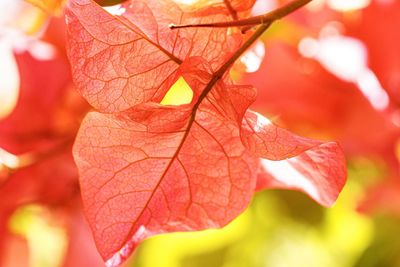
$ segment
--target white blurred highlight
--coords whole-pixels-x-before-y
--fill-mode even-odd
[[[362,9],[368,6],[371,2],[371,0],[327,0],[328,6],[333,9],[339,11],[349,11],[353,10]]]
[[[382,87],[379,81],[374,73],[369,69],[365,69],[357,78],[357,84],[359,88],[362,92],[369,100],[374,108],[378,110],[382,110],[386,109],[389,104],[389,97],[385,90]]]
[[[309,194],[309,195],[315,199],[320,199],[320,196],[315,186],[301,173],[297,169],[293,167],[292,163],[297,163],[298,160],[296,158],[292,158],[288,160],[276,161],[272,161],[264,159],[261,159],[261,163],[268,173],[269,173],[277,180],[283,184],[289,187],[298,188],[303,190]]]
[[[271,125],[272,123],[269,119],[264,116],[259,114],[260,113],[254,112],[257,116],[257,122],[254,127],[255,132],[260,132],[264,130],[266,125]]]
[[[1,74],[0,83],[0,119],[1,119],[7,116],[12,112],[16,105],[19,97],[20,80],[18,67],[13,52],[12,47],[9,43],[4,40],[0,40],[0,76]]]
[[[318,11],[323,8],[324,5],[326,0],[315,0],[313,1],[312,1],[308,4],[307,4],[305,8],[306,8],[313,11]]]
[[[298,45],[298,49],[301,55],[305,57],[312,58],[320,62],[322,66],[334,75],[343,80],[357,85],[359,89],[376,110],[383,110],[387,108],[389,104],[389,96],[383,88],[373,71],[368,66],[368,51],[364,44],[360,40],[353,38],[340,35],[338,31],[333,31],[325,29],[321,31],[321,35],[319,39],[308,37],[304,38]]]
[[[180,4],[191,5],[196,3],[200,1],[198,0],[176,0],[174,1]]]
[[[107,6],[102,8],[105,10],[109,13],[113,15],[120,16],[124,14],[126,10],[127,9],[123,8],[121,4],[119,4],[112,6]]]
[[[0,166],[5,166],[10,169],[16,169],[20,167],[20,161],[19,157],[6,151],[6,150],[0,148]]]
[[[269,1],[263,0],[257,0],[252,9],[252,15],[254,16],[263,14],[271,11],[277,8],[278,6],[278,4],[276,0],[267,0]]]
[[[260,67],[265,55],[265,47],[262,41],[257,41],[255,45],[243,55],[240,59],[242,63],[246,66],[246,72],[256,72]]]
[[[315,57],[320,61],[322,65],[332,73],[341,79],[350,82],[356,81],[358,76],[365,70],[367,63],[367,51],[365,45],[357,39],[336,35],[338,36],[331,36],[320,39],[318,43],[318,52]]]
[[[18,15],[18,11],[20,10],[20,6],[22,2],[22,0],[1,0],[0,3],[0,29],[1,29],[5,26]]]
[[[311,2],[305,7],[313,11],[318,11],[322,9],[326,5],[330,8],[334,10],[342,12],[346,12],[358,10],[365,8],[371,3],[371,0],[315,0]],[[381,2],[390,1],[395,1],[393,0],[375,0],[378,1],[383,1]]]
[[[55,58],[57,54],[57,50],[56,47],[49,43],[41,41],[36,41],[31,43],[28,49],[32,56],[41,61],[46,61],[51,60]]]

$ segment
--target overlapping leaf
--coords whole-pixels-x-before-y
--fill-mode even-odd
[[[169,30],[169,23],[183,23],[211,19],[224,20],[226,16],[203,17],[199,20],[182,12],[171,1],[131,1],[124,5],[125,12],[120,16],[112,16],[89,0],[76,0],[71,2],[68,13],[70,44],[70,56],[77,84],[82,93],[94,107],[109,114],[90,112],[83,122],[74,146],[74,156],[80,172],[82,193],[87,217],[95,238],[98,249],[109,266],[119,265],[144,238],[161,232],[197,230],[225,225],[238,215],[248,204],[255,189],[260,162],[259,156],[275,161],[298,156],[296,168],[318,193],[314,194],[301,185],[297,186],[325,205],[332,205],[345,181],[344,160],[336,144],[325,144],[295,136],[272,125],[267,126],[259,122],[267,119],[259,117],[255,120],[248,107],[255,99],[256,93],[254,87],[233,85],[227,76],[215,76],[214,71],[225,62],[231,52],[224,50],[233,43],[232,52],[242,38],[233,38],[234,42],[228,41],[232,38],[226,30],[187,29],[178,31]],[[193,90],[193,100],[189,104],[177,106],[164,106],[159,104],[169,89],[182,76]],[[322,166],[323,171],[317,173],[315,165]],[[280,182],[288,184],[288,176]]]
[[[157,1],[130,1],[123,6],[124,13],[120,16],[113,16],[90,0],[76,0],[70,2],[67,14],[69,41],[69,54],[75,81],[83,96],[97,109],[108,112],[115,112],[124,110],[137,104],[150,101],[159,102],[170,88],[163,87],[163,82],[176,71],[180,63],[189,56],[200,56],[206,59],[214,69],[218,68],[237,47],[240,41],[237,35],[228,35],[226,29],[207,29],[171,31],[168,26],[172,23],[193,23],[228,20],[228,16],[222,15],[197,18],[182,12],[178,6],[169,0]]]
[[[118,265],[126,258],[141,240],[154,234],[162,232],[195,230],[223,226],[238,215],[248,204],[255,188],[257,170],[259,163],[256,155],[245,149],[242,142],[240,124],[245,110],[254,98],[254,89],[247,87],[228,87],[219,83],[194,113],[194,104],[177,107],[164,107],[154,103],[142,104],[122,113],[109,115],[94,112],[89,114],[83,122],[75,144],[74,154],[81,176],[81,184],[86,213],[94,233],[98,248],[110,266]],[[276,146],[272,149],[284,158],[299,154],[307,149],[316,147],[316,142],[291,136],[289,131],[282,135],[290,141],[285,144],[285,138],[281,140],[282,147]],[[330,192],[326,192],[321,189],[321,194],[329,193],[328,202],[311,195],[325,205],[331,205],[344,183],[345,171],[338,173],[330,173],[305,179],[315,179],[315,187],[325,186],[330,179],[338,180],[337,186]],[[197,92],[204,87],[211,76],[197,70],[195,79],[187,74],[183,74]],[[325,164],[327,168],[344,167],[343,159],[333,154],[326,153],[321,149],[316,149],[324,161],[331,155],[332,159]],[[260,138],[267,139],[277,138],[276,132],[283,134],[283,130],[271,127],[272,132],[265,135],[247,135],[246,139],[253,143]],[[305,163],[308,159],[306,155],[298,161]],[[313,175],[312,169],[308,175]],[[250,125],[254,129],[258,126]]]
[[[303,191],[322,205],[329,206],[333,205],[345,183],[346,179],[346,168],[344,155],[337,143],[333,142],[325,143],[318,141],[297,136],[284,129],[277,127],[261,115],[250,111],[248,111],[244,119],[244,124],[242,136],[245,145],[248,150],[261,157],[261,166],[260,173],[258,177],[258,189],[273,188],[271,187],[297,189]]]
[[[193,117],[193,104],[180,107],[164,107],[158,104],[145,104],[120,114],[108,115],[97,113],[90,113],[83,123],[75,145],[75,156],[82,178],[81,182],[86,212],[95,235],[98,247],[102,255],[111,265],[118,264],[131,253],[132,249],[144,238],[153,234],[162,232],[195,230],[223,226],[237,216],[248,204],[255,188],[255,177],[258,166],[256,158],[246,151],[241,142],[239,129],[234,121],[220,113],[220,109],[214,106],[215,100],[204,100]],[[196,79],[188,77],[192,85],[205,83],[202,76]]]

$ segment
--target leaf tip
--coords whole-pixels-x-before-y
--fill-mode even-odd
[[[139,244],[140,242],[153,234],[149,231],[143,225],[138,228],[138,229],[135,234],[131,237],[131,239],[127,241],[125,245],[105,262],[105,266],[108,267],[117,267],[124,263],[128,257],[129,257]]]

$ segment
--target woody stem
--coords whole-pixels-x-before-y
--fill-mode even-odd
[[[232,21],[211,23],[199,24],[188,24],[176,25],[172,24],[168,26],[172,29],[182,28],[197,27],[211,27],[218,28],[235,27],[252,26],[271,23],[282,18],[286,16],[307,4],[313,0],[296,0],[289,3],[273,11],[267,13],[263,15],[255,16],[250,18]]]
[[[228,59],[214,74],[211,80],[207,85],[200,96],[196,104],[195,105],[194,110],[197,110],[201,103],[211,90],[214,86],[223,76],[229,68],[233,65],[236,60],[242,56],[245,51],[268,29],[270,27],[271,23],[266,23],[268,24],[262,24],[250,38]]]
[[[233,19],[234,20],[238,20],[238,16],[236,11],[231,4],[229,0],[224,0],[224,3],[226,6]]]

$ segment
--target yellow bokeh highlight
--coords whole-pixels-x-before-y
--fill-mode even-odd
[[[27,205],[20,208],[14,213],[10,219],[9,224],[10,231],[16,234],[23,236],[28,242],[29,254],[29,267],[57,267],[62,266],[63,259],[67,246],[67,234],[65,229],[52,224],[49,220],[51,218],[48,211],[44,208],[38,205]]]
[[[201,254],[217,250],[231,243],[238,242],[246,233],[246,231],[251,224],[249,216],[246,216],[247,211],[224,228],[217,230],[213,229],[195,232],[179,233],[175,233],[156,236],[145,241],[145,246],[141,247],[140,266],[153,266],[176,267],[180,267],[181,265],[182,258],[188,254],[192,253]],[[155,258],[153,252],[157,250],[157,255]]]
[[[40,35],[44,30],[48,23],[49,19],[53,16],[61,16],[65,4],[65,0],[27,0],[23,1],[18,1],[12,4],[12,6],[15,10],[13,15],[9,19],[5,21],[5,25],[14,29],[16,29],[28,35]]]
[[[20,7],[21,9],[18,15],[11,22],[11,26],[19,30],[28,35],[34,35],[39,33],[43,28],[47,22],[48,18],[49,18],[49,14],[37,7],[32,5],[25,5]]]
[[[62,12],[62,7],[64,6],[65,2],[65,0],[24,0],[27,2],[39,8],[46,13],[50,14],[51,15],[60,15]]]
[[[167,267],[206,266],[236,267],[253,266],[278,267],[294,266],[299,267],[352,267],[371,243],[375,233],[373,221],[368,217],[356,211],[356,207],[364,193],[363,186],[350,180],[335,206],[329,210],[320,208],[315,204],[307,207],[307,209],[322,209],[322,213],[321,222],[317,224],[306,223],[297,217],[289,217],[291,207],[285,205],[283,199],[273,191],[269,191],[258,194],[248,210],[227,226],[219,230],[210,230],[192,233],[179,233],[157,236],[149,239],[141,245],[137,254],[134,266],[146,267],[159,266]],[[301,199],[299,193],[291,193],[292,197],[296,196],[301,201],[306,201],[305,195]],[[157,256],[153,256],[156,250]]]
[[[177,106],[181,105],[188,104],[192,101],[193,97],[193,91],[184,79],[183,77],[180,77],[175,83],[169,90],[160,103],[162,105],[170,105]]]
[[[395,151],[396,157],[399,162],[400,160],[400,137],[396,142]]]
[[[352,266],[358,258],[371,242],[374,234],[374,226],[372,220],[367,216],[357,212],[357,206],[364,197],[363,189],[361,185],[350,179],[343,190],[335,206],[331,209],[327,210],[325,226],[325,236],[328,245],[339,254],[343,255],[346,253],[349,257],[338,258],[338,266]]]

